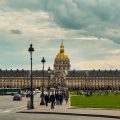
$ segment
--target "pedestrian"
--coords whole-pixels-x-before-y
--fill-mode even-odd
[[[56,105],[59,105],[60,103],[60,97],[58,93],[55,95],[56,103]]]
[[[55,97],[53,93],[52,94],[50,97],[51,105],[51,109],[54,109],[55,99]]]
[[[65,96],[66,105],[68,103],[69,95],[69,93],[66,93]]]
[[[39,104],[45,103],[45,97],[44,93],[41,93],[40,96],[41,99],[41,103]]]
[[[63,101],[63,94],[61,92],[59,98],[60,96],[59,100],[60,98],[60,105],[62,105]]]
[[[45,102],[46,108],[48,106],[49,98],[47,94],[45,96]]]

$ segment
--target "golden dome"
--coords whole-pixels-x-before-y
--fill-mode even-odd
[[[67,55],[63,53],[59,53],[56,55],[56,59],[61,60],[65,60],[69,59]]]
[[[60,46],[60,52],[57,54],[55,59],[60,60],[68,60],[69,58],[64,52],[64,45],[62,40],[62,44]]]

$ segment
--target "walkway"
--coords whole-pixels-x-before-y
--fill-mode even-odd
[[[99,117],[114,118],[120,119],[120,109],[116,110],[115,108],[115,110],[111,109],[112,110],[108,109],[104,109],[92,108],[70,108],[69,105],[64,102],[63,101],[63,105],[62,106],[58,105],[55,106],[55,109],[51,109],[50,106],[50,102],[49,105],[46,107],[45,105],[41,106],[37,104],[35,105],[35,109],[32,109],[28,110],[27,108],[24,110],[19,112],[24,113],[35,113],[50,114],[55,114],[70,115],[75,115],[86,116]]]

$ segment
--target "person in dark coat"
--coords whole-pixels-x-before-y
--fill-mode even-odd
[[[66,93],[65,96],[66,105],[68,103],[69,95],[69,93]]]
[[[48,106],[49,98],[47,94],[45,96],[45,102],[46,106]]]
[[[55,99],[55,97],[53,93],[50,97],[51,105],[51,109],[54,109]]]
[[[60,103],[60,95],[57,93],[55,96],[56,101],[56,105],[59,105]]]
[[[64,94],[60,93],[60,99],[59,97],[60,101],[60,105],[62,105],[63,101],[63,95]]]

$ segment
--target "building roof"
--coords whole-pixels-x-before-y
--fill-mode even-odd
[[[67,77],[120,77],[120,70],[116,70],[118,69],[114,70],[77,70],[69,71]]]
[[[30,77],[31,73],[30,70],[22,70],[24,69],[20,70],[16,69],[18,70],[14,70],[10,69],[12,70],[0,70],[0,77]],[[41,70],[33,70],[32,74],[33,72],[32,76],[33,74],[33,77],[42,77],[43,75],[43,71]],[[44,71],[44,76],[46,77],[50,76],[49,75],[47,71]]]
[[[64,61],[69,60],[69,59],[68,55],[64,52],[64,47],[63,40],[60,46],[60,52],[56,55],[55,60]]]
[[[120,70],[116,70],[118,69],[114,70],[72,70],[68,72],[67,77],[120,77]],[[15,70],[10,69],[12,70],[1,70],[0,68],[0,77],[30,77],[30,70],[25,70],[21,69],[23,70],[17,70],[19,69]],[[33,70],[33,77],[43,77],[43,71],[41,70]],[[47,77],[49,77],[49,75],[48,71],[45,70],[44,72],[44,76]]]

